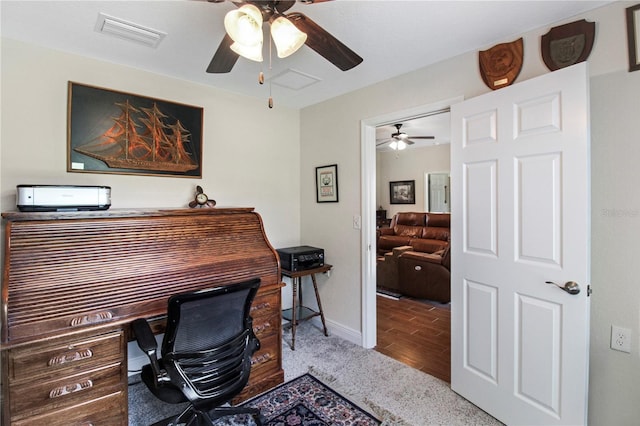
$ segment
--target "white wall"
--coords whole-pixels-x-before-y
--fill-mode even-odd
[[[269,239],[275,247],[298,244],[299,240],[299,111],[280,107],[269,109],[265,100],[242,97],[220,90],[87,58],[33,46],[12,40],[2,39],[1,105],[2,109],[0,197],[4,210],[15,210],[15,193],[17,184],[58,184],[107,185],[112,187],[112,208],[167,207],[185,207],[192,200],[196,185],[201,185],[207,194],[218,202],[218,206],[251,206],[262,216]],[[75,82],[197,106],[204,107],[203,164],[203,179],[78,173],[66,173],[67,131],[67,81]]]
[[[397,151],[385,151],[377,153],[376,160],[377,160],[376,175],[377,184],[376,207],[381,206],[387,210],[387,217],[391,218],[395,213],[403,211],[425,211],[425,198],[426,190],[425,173],[450,172],[450,144],[443,144],[434,146]],[[415,180],[415,204],[390,204],[390,198],[389,181]]]
[[[640,262],[636,259],[640,249],[640,192],[637,188],[640,178],[638,163],[640,159],[640,123],[637,116],[640,111],[640,72],[631,73],[622,71],[591,78],[592,144],[592,279],[594,291],[592,302],[590,397],[591,425],[605,424],[630,425],[639,423],[640,411],[640,351]],[[611,324],[631,329],[632,354],[609,350]]]
[[[632,425],[640,418],[640,350],[640,315],[637,265],[633,265],[633,254],[638,252],[637,237],[640,233],[640,216],[629,213],[620,218],[599,216],[604,204],[629,212],[639,208],[636,195],[630,196],[640,178],[640,168],[632,165],[638,160],[638,104],[640,71],[629,75],[626,71],[628,66],[625,17],[625,8],[635,3],[618,2],[577,17],[523,34],[525,50],[523,69],[517,82],[550,72],[540,57],[539,38],[553,26],[583,18],[596,22],[596,39],[589,63],[594,93],[592,120],[593,127],[592,184],[593,211],[592,284],[594,291],[592,298],[590,396],[589,424]],[[434,65],[304,109],[301,113],[301,162],[302,184],[301,206],[302,240],[315,242],[324,247],[335,270],[331,278],[320,283],[320,291],[327,316],[345,328],[361,331],[362,248],[360,231],[351,227],[352,215],[362,215],[360,200],[360,121],[460,96],[468,98],[489,92],[478,72],[477,51],[468,53]],[[314,165],[337,163],[341,167],[340,203],[329,206],[315,204],[312,172]],[[609,329],[611,323],[632,329],[632,354],[624,354],[608,349]],[[616,80],[615,90],[607,90],[609,80]],[[626,166],[621,172],[616,165],[621,161]],[[619,92],[626,94],[624,102],[618,99]],[[511,41],[520,34],[495,43]]]

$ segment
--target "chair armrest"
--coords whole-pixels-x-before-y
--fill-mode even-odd
[[[380,236],[385,235],[394,235],[394,231],[393,228],[380,228],[376,231],[379,231],[379,234]]]
[[[156,386],[162,382],[169,382],[170,380],[166,371],[161,368],[157,355],[157,343],[150,326],[146,320],[141,318],[133,321],[131,326],[135,334],[136,340],[140,349],[149,357],[151,369],[154,375],[154,379]]]
[[[423,262],[428,263],[438,264],[438,265],[442,264],[442,257],[439,255],[427,253],[411,251],[408,251],[401,254],[401,257]]]
[[[157,351],[157,343],[154,336],[148,323],[145,319],[137,319],[132,322],[132,328],[135,334],[136,340],[141,350],[147,354],[151,351]]]

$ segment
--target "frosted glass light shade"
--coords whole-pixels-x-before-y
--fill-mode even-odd
[[[400,150],[402,150],[406,148],[407,146],[407,144],[403,141],[398,141],[397,145],[397,149]]]
[[[296,52],[305,42],[307,38],[307,35],[296,27],[289,20],[282,16],[280,16],[271,23],[271,34],[277,50],[277,54],[279,58],[284,58]]]
[[[246,4],[239,8],[231,11],[227,13],[224,20],[224,24],[226,32],[235,42],[245,46],[253,46],[259,44],[261,45],[263,40],[262,23],[262,14],[256,5]]]
[[[259,44],[253,45],[246,45],[235,42],[230,46],[232,51],[245,58],[251,60],[258,62],[263,62],[262,49],[263,45],[261,41]]]

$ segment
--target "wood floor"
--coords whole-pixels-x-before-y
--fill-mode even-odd
[[[445,305],[435,302],[430,303],[404,298],[394,300],[377,295],[377,345],[375,350],[406,364],[450,383],[450,305]]]

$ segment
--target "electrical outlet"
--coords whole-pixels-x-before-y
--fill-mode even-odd
[[[631,352],[631,329],[623,328],[618,326],[612,325],[611,328],[611,340],[610,345],[611,349],[629,353]]]

